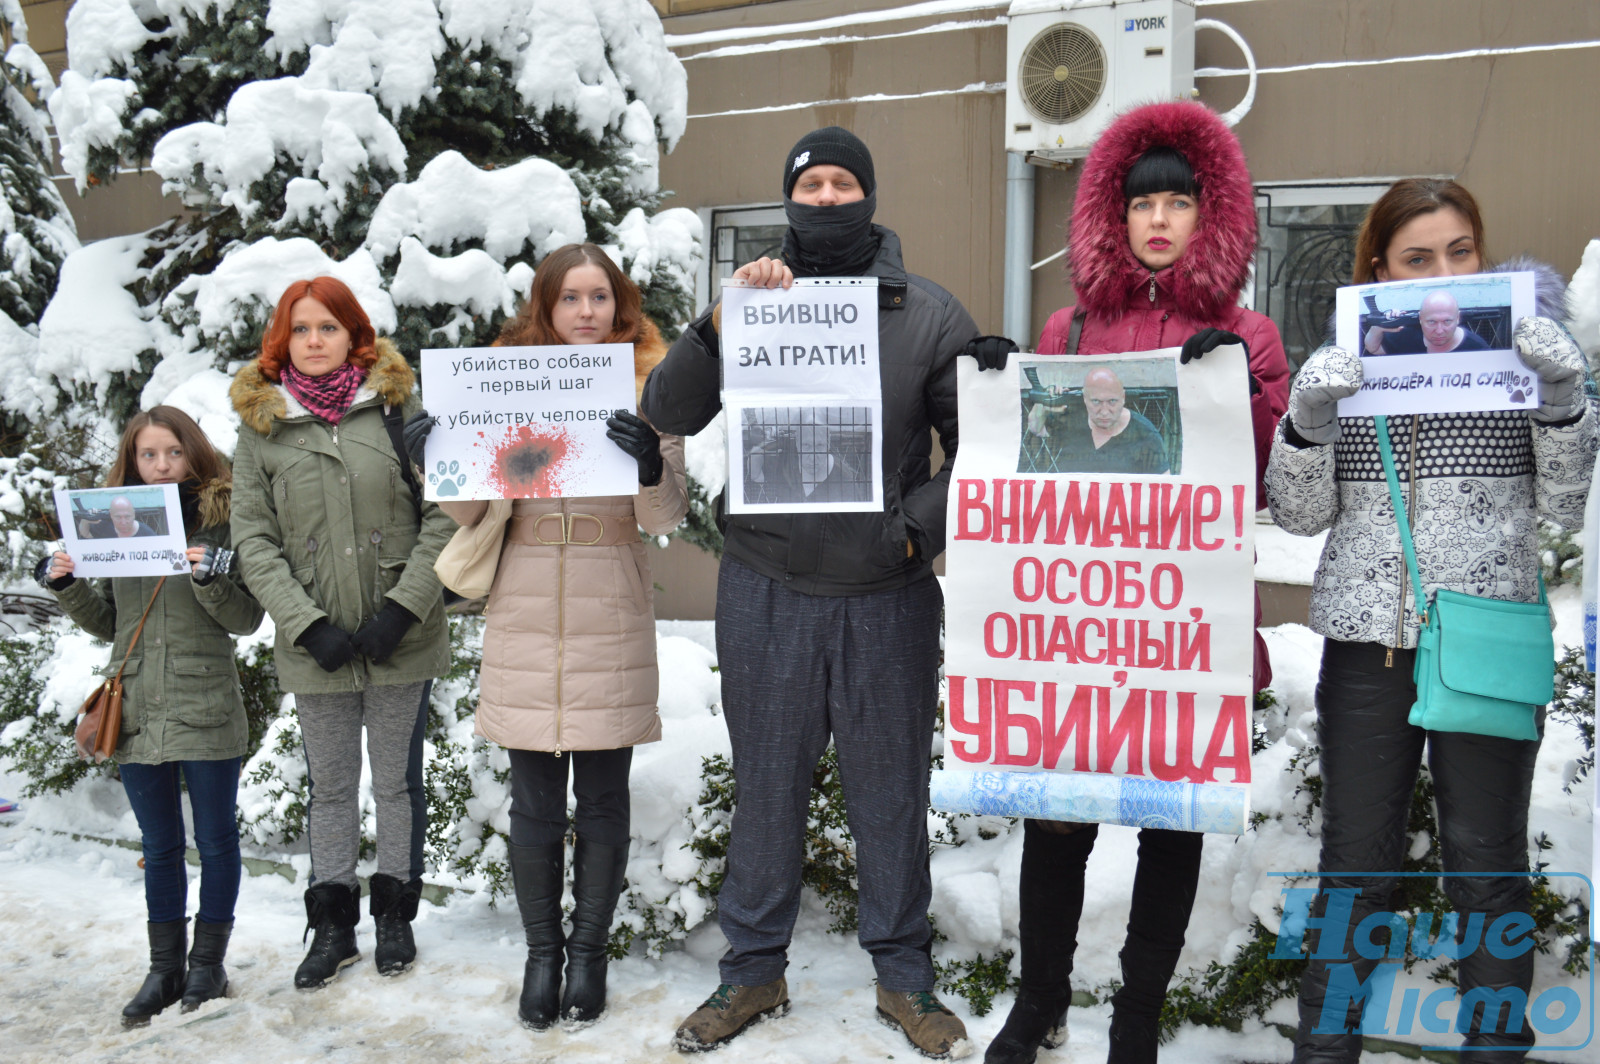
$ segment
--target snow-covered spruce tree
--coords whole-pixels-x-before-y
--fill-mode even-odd
[[[378,327],[412,357],[421,347],[485,345],[529,286],[535,261],[564,242],[590,240],[608,247],[646,291],[646,307],[669,335],[686,318],[701,226],[689,210],[657,211],[659,148],[677,141],[685,122],[686,80],[646,0],[143,0],[78,0],[68,18],[69,67],[51,98],[65,168],[89,196],[127,165],[150,165],[192,213],[146,233],[101,241],[68,257],[27,378],[38,384],[38,408],[60,424],[82,423],[109,438],[134,409],[168,401],[193,414],[220,449],[231,453],[237,425],[226,395],[230,372],[254,351],[272,306],[288,280],[328,272],[349,282]],[[275,848],[293,844],[304,777],[296,774],[298,726],[291,712],[279,717],[268,649],[242,640],[241,671],[255,687],[251,736],[263,735],[250,767],[245,826],[259,845]],[[491,820],[499,799],[460,791],[465,766],[487,756],[471,734],[471,697],[442,682],[430,723],[430,787],[444,800],[454,792]],[[435,842],[436,868],[450,872],[464,841],[442,835]],[[464,871],[497,882],[492,852]],[[45,488],[59,482],[60,467],[25,470]]]
[[[46,399],[56,402],[55,388],[35,379],[40,319],[56,287],[63,260],[78,246],[74,223],[50,176],[51,153],[44,102],[55,87],[42,61],[28,44],[27,28],[18,0],[0,0],[0,24],[7,46],[0,61],[0,271],[0,392],[6,403],[0,410],[0,527],[9,548],[0,554],[0,572],[10,568],[14,555],[30,552],[32,541],[48,536],[48,490],[54,485],[54,473],[42,479],[31,475],[37,463],[34,446],[47,439],[37,425]]]
[[[225,370],[253,352],[275,296],[291,278],[327,272],[350,282],[376,324],[410,356],[423,347],[487,345],[529,285],[532,264],[559,244],[587,239],[611,248],[646,293],[646,307],[670,335],[688,315],[700,227],[692,211],[658,211],[658,146],[676,142],[685,123],[686,79],[647,0],[292,0],[79,0],[67,18],[70,65],[49,104],[60,133],[63,164],[82,190],[114,179],[119,166],[149,164],[194,213],[128,241],[122,261],[106,265],[130,296],[123,320],[145,327],[139,350],[125,337],[120,357],[74,357],[82,342],[53,347],[46,328],[42,368],[65,382],[87,385],[114,416],[163,400],[228,419]]]

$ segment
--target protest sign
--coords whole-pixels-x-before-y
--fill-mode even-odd
[[[637,463],[606,436],[606,422],[616,410],[635,410],[634,351],[630,344],[575,345],[424,350],[421,354],[423,395],[439,420],[428,437],[425,454],[425,492],[427,499],[463,500],[631,495],[639,491]]]
[[[177,485],[165,484],[92,489],[66,489],[53,492],[65,551],[74,561],[73,576],[81,578],[163,576],[190,572],[191,566],[186,558],[187,540]]]
[[[729,423],[728,511],[736,513],[879,511],[883,510],[881,396],[877,317],[877,278],[871,277],[797,279],[790,290],[749,287],[730,279],[723,284],[723,400]]]
[[[1172,351],[1089,358],[1013,356],[1003,371],[979,373],[971,360],[958,360],[961,443],[949,495],[946,590],[946,693],[944,769],[933,774],[932,804],[953,811],[1232,833],[1242,832],[1248,820],[1253,691],[1255,462],[1245,353],[1231,345],[1179,367]]]
[[[1533,409],[1539,404],[1537,379],[1512,350],[1512,333],[1517,320],[1535,313],[1534,274],[1525,272],[1441,277],[1339,288],[1336,294],[1336,343],[1361,355],[1363,382],[1360,392],[1339,402],[1339,417],[1400,414]]]

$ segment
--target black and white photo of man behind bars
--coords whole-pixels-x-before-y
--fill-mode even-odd
[[[868,407],[762,407],[743,410],[744,503],[749,504],[804,504],[871,501],[873,494],[871,453],[872,439],[872,410]]]

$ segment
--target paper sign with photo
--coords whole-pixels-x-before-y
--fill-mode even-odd
[[[877,320],[877,278],[799,278],[790,290],[749,287],[731,279],[723,282],[723,399],[728,419],[729,472],[726,508],[733,513],[834,512],[877,512],[883,509],[881,394]]]
[[[1238,834],[1248,825],[1253,681],[1255,460],[1249,424],[1249,389],[1244,349],[1232,344],[1178,367],[1175,350],[1090,358],[1013,355],[1007,369],[980,373],[971,359],[958,360],[961,443],[949,492],[945,589],[947,695],[943,770],[932,774],[933,805],[952,811]]]
[[[74,562],[73,576],[83,578],[161,576],[189,573],[192,567],[186,558],[187,540],[177,485],[165,484],[110,488],[57,490],[54,494],[64,549]]]
[[[631,495],[639,491],[637,463],[606,436],[606,422],[617,409],[635,410],[634,348],[628,344],[575,345],[422,350],[422,386],[429,410],[438,417],[425,448],[425,497],[434,500],[466,500]]]
[[[1363,382],[1361,391],[1339,403],[1339,416],[1535,409],[1539,403],[1537,379],[1512,349],[1512,332],[1518,320],[1535,312],[1534,274],[1523,272],[1430,278],[1339,288],[1336,297],[1336,343],[1361,355]]]

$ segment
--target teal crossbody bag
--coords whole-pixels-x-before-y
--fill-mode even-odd
[[[1414,670],[1417,698],[1408,718],[1410,724],[1432,731],[1463,732],[1523,740],[1538,740],[1537,711],[1553,699],[1554,649],[1549,610],[1541,574],[1538,603],[1523,603],[1478,597],[1442,588],[1426,597],[1416,561],[1410,525],[1395,469],[1386,418],[1378,415],[1375,419],[1380,455],[1396,516],[1408,571],[1419,607],[1424,604]]]

